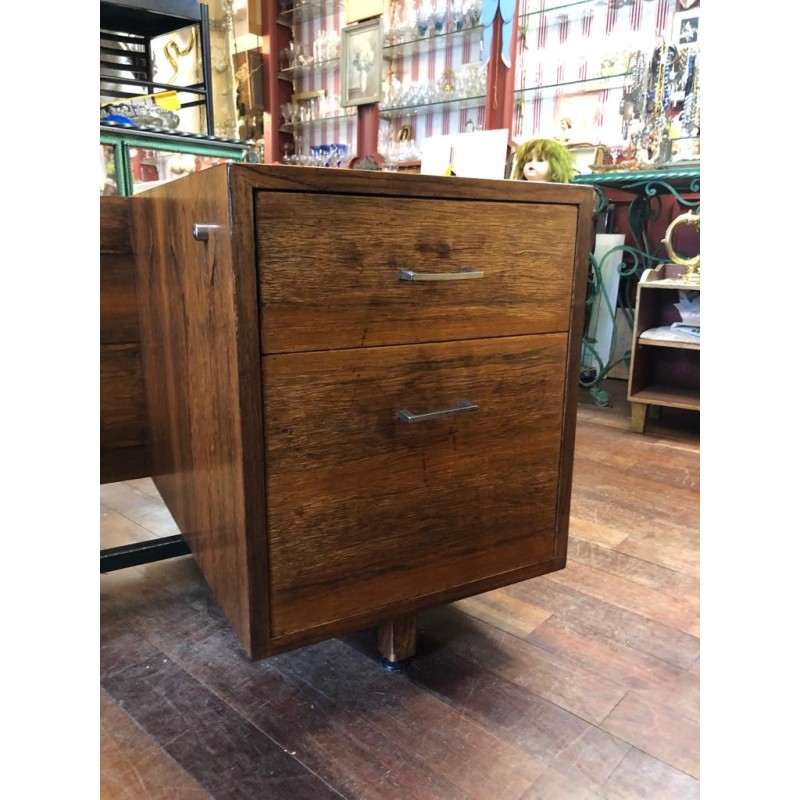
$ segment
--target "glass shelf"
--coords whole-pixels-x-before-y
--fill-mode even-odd
[[[299,78],[315,74],[321,72],[339,68],[340,64],[340,58],[335,58],[324,61],[316,62],[300,66],[292,67],[282,70],[278,74],[278,78],[292,83]]]
[[[531,24],[536,24],[543,14],[549,14],[555,12],[559,12],[556,17],[568,17],[570,20],[582,18],[587,8],[595,5],[596,0],[577,0],[574,2],[556,4],[544,9],[533,11],[519,17],[519,28],[525,27]]]
[[[402,42],[385,45],[383,49],[384,57],[392,59],[394,58],[410,56],[416,54],[432,53],[442,49],[453,43],[472,41],[482,44],[482,26],[477,26],[456,31],[446,32],[413,39]]]
[[[400,117],[414,115],[430,111],[450,111],[478,107],[485,104],[486,96],[483,94],[478,96],[457,98],[415,105],[385,108],[381,107],[378,115],[383,119],[395,119]]]
[[[349,123],[357,120],[357,112],[340,115],[325,117],[293,123],[285,123],[280,126],[279,131],[286,133],[295,133],[298,131],[312,130],[323,126],[329,123],[344,122]]]
[[[293,27],[296,22],[304,21],[316,17],[328,16],[334,13],[340,13],[344,4],[340,2],[334,4],[333,9],[326,10],[327,3],[326,0],[307,0],[306,2],[298,3],[291,7],[281,11],[278,16],[277,23],[286,27]]]
[[[516,102],[526,102],[533,99],[533,95],[544,93],[554,94],[563,87],[575,87],[583,91],[588,92],[622,88],[625,79],[629,73],[620,73],[607,76],[599,76],[591,78],[547,84],[515,90],[514,94]]]

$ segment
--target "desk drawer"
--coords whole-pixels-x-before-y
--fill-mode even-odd
[[[486,201],[425,199],[261,191],[256,193],[256,228],[262,352],[267,353],[425,342],[564,331],[568,329],[574,263],[577,214],[575,206]],[[461,274],[470,269],[483,271],[483,277],[436,281],[400,280],[403,269],[427,275]],[[519,236],[522,229],[536,234]]]
[[[262,359],[265,400],[268,553],[272,637],[282,636],[361,614],[411,598],[433,597],[444,590],[552,560],[555,556],[567,334],[535,336],[268,356]],[[454,407],[461,401],[471,401],[478,409],[430,420],[403,422],[395,417],[400,409],[423,414]]]

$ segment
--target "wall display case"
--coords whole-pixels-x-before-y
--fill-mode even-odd
[[[413,654],[413,621],[416,611],[562,568],[566,562],[581,326],[592,221],[592,192],[585,187],[274,165],[236,165],[204,171],[144,193],[133,204],[143,368],[154,480],[246,653],[256,659],[379,623],[381,651],[391,663]],[[380,226],[381,246],[375,246],[376,220],[403,222]]]
[[[481,23],[482,0],[443,0],[416,2],[412,0],[393,0],[388,17],[384,52],[386,75],[384,96],[380,106],[381,129],[380,146],[383,153],[401,156],[413,151],[411,141],[417,144],[427,137],[482,129],[485,125],[486,67],[483,61],[483,27]]]
[[[280,131],[291,136],[284,139],[279,158],[285,163],[296,164],[342,166],[355,151],[357,143],[356,108],[343,108],[341,104],[341,77],[340,73],[341,31],[344,24],[344,4],[336,0],[311,0],[305,3],[281,5],[277,19],[278,25],[290,30],[290,40],[278,53],[278,79],[291,87],[287,100],[280,104]]]
[[[429,136],[483,129],[487,67],[481,63],[483,29],[480,23],[481,0],[392,1],[382,15],[381,86],[379,96],[378,149],[388,162],[419,159],[418,141]],[[339,155],[344,147],[351,154],[357,152],[357,107],[341,107],[341,56],[344,7],[338,0],[315,0],[278,8],[277,25],[291,30],[291,41],[277,51],[279,80],[290,83],[291,93],[283,92],[279,109],[280,131],[293,138],[282,138],[274,160],[310,164],[330,163],[329,151]]]
[[[576,142],[601,143],[621,151],[624,140],[622,102],[633,87],[637,55],[651,53],[658,41],[670,38],[671,11],[665,3],[648,0],[639,3],[611,2],[599,4],[593,0],[566,2],[558,0],[520,0],[515,82],[514,138],[518,141],[541,136]]]

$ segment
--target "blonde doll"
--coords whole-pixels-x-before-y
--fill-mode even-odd
[[[515,163],[512,175],[512,179],[518,180],[541,181],[568,183],[577,172],[572,152],[562,143],[552,139],[532,139],[518,146],[515,152]]]

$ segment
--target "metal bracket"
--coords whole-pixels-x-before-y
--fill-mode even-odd
[[[210,232],[220,229],[221,226],[216,224],[209,224],[195,223],[192,232],[195,240],[202,241],[208,241]]]

